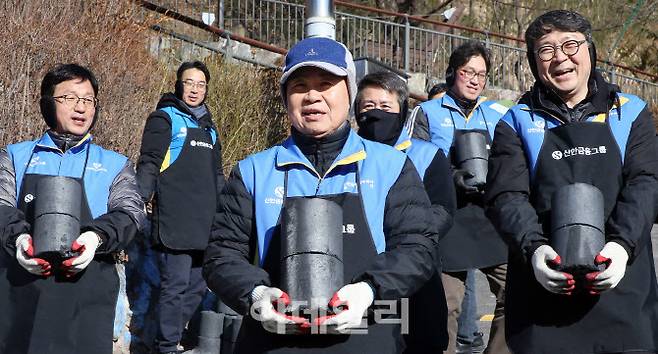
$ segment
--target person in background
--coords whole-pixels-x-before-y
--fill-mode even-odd
[[[506,315],[508,343],[515,354],[579,353],[586,354],[619,353],[656,353],[658,349],[658,296],[650,233],[655,216],[658,187],[658,160],[653,120],[646,103],[636,96],[620,92],[617,86],[609,84],[595,68],[596,54],[590,22],[578,13],[566,10],[555,10],[543,14],[532,21],[525,33],[528,62],[536,81],[532,87],[498,124],[490,158],[486,197],[488,214],[510,246]],[[551,245],[551,209],[567,207],[552,204],[553,191],[576,182],[598,189],[603,197],[604,245],[591,262],[603,268],[578,278],[569,272],[556,270],[563,260]]]
[[[452,215],[456,207],[455,194],[450,166],[445,154],[434,145],[425,141],[410,138],[404,127],[408,110],[408,89],[406,84],[397,74],[386,71],[366,75],[359,83],[355,101],[356,121],[359,127],[358,134],[363,138],[389,145],[407,154],[420,174],[427,193],[431,202],[440,237],[446,234],[452,223]],[[447,347],[448,339],[446,326],[447,318],[447,310],[444,290],[440,277],[442,265],[438,262],[433,276],[410,300],[410,324],[409,333],[404,336],[406,345],[405,354],[434,352],[442,351]]]
[[[466,280],[464,284],[465,289],[464,296],[461,307],[461,312],[457,320],[458,324],[455,350],[457,354],[467,354],[480,352],[484,350],[485,346],[483,339],[483,333],[479,331],[478,323],[477,304],[477,298],[475,276],[475,270],[468,270]],[[446,82],[434,84],[428,91],[428,100],[438,99],[444,96],[449,88]],[[408,123],[408,130],[413,128],[416,115],[420,109],[420,106],[416,106],[412,112],[411,117]]]
[[[496,296],[496,303],[489,341],[485,353],[505,354],[509,352],[504,339],[504,310],[507,246],[484,213],[483,193],[485,189],[484,180],[475,185],[468,181],[473,177],[472,172],[460,167],[456,151],[458,142],[470,134],[481,134],[488,150],[494,135],[494,127],[508,108],[482,96],[490,66],[489,52],[481,43],[469,41],[456,48],[451,54],[446,72],[446,82],[450,89],[440,98],[423,102],[415,118],[412,136],[433,142],[448,156],[453,166],[453,178],[457,191],[457,206],[453,226],[446,237],[442,239],[439,246],[443,267],[443,283],[446,291],[448,304],[448,326],[450,342],[447,354],[456,352],[457,322],[461,310],[468,270],[479,269],[486,275],[491,292]]]
[[[183,349],[180,344],[183,330],[202,300],[207,288],[201,273],[203,254],[208,242],[213,217],[217,209],[217,197],[224,184],[224,176],[222,170],[221,146],[217,130],[205,102],[210,75],[205,64],[195,61],[182,63],[177,71],[175,93],[167,93],[162,96],[154,112],[150,114],[145,125],[137,168],[137,178],[140,194],[143,200],[153,207],[151,225],[153,242],[160,255],[160,291],[158,305],[158,321],[157,348],[160,353],[175,353]]]
[[[364,139],[352,131],[347,120],[356,91],[355,70],[352,55],[344,45],[329,38],[311,37],[298,42],[287,53],[284,71],[280,81],[281,93],[291,125],[291,136],[279,145],[249,156],[235,166],[222,194],[204,264],[204,275],[210,287],[227,305],[245,316],[235,353],[401,353],[401,322],[376,320],[378,311],[373,305],[377,301],[386,300],[393,303],[416,292],[435,272],[437,227],[423,184],[415,167],[405,154],[391,147]],[[329,304],[346,304],[347,308],[327,318],[316,318],[312,323],[306,318],[292,317],[276,310],[272,303],[290,304],[290,297],[281,289],[279,245],[283,234],[279,219],[288,204],[296,199],[318,197],[337,203],[342,208],[344,285],[337,290]],[[290,335],[285,333],[303,333],[312,327],[330,331],[335,334]],[[352,333],[358,328],[368,334]]]
[[[99,85],[91,70],[76,64],[59,64],[47,72],[41,83],[41,113],[49,129],[38,139],[9,145],[0,151],[0,237],[2,248],[0,254],[0,310],[3,315],[0,321],[0,353],[59,354],[84,353],[112,354],[113,350],[113,329],[120,284],[116,255],[125,248],[142,226],[145,218],[144,205],[138,193],[133,165],[125,156],[93,144],[90,130],[98,122],[100,107],[98,97]],[[45,197],[43,189],[36,187],[52,176],[65,177],[81,186],[80,211],[80,233],[70,247],[75,255],[58,263],[51,259],[36,258],[33,240],[35,221],[35,205],[40,197]]]

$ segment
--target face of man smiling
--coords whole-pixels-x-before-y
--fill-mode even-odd
[[[337,76],[316,67],[305,67],[297,70],[286,83],[287,113],[292,125],[296,130],[305,135],[320,138],[332,133],[345,122],[348,116],[350,104],[349,95],[345,77]]]
[[[568,41],[576,41],[580,42],[585,40],[585,36],[581,33],[577,32],[564,32],[555,30],[535,40],[535,56],[539,77],[543,84],[552,89],[571,108],[586,98],[588,91],[588,82],[591,70],[591,62],[588,45],[586,41],[581,44],[575,54],[568,56],[561,50],[562,44]],[[550,60],[544,61],[539,57],[538,50],[546,46],[552,46],[556,48],[554,57]]]

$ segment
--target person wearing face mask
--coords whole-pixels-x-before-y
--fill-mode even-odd
[[[0,252],[0,310],[3,315],[0,320],[0,353],[52,353],[56,354],[93,353],[109,354],[113,352],[113,327],[119,290],[119,275],[115,253],[125,248],[142,226],[145,218],[144,205],[138,194],[133,166],[126,157],[91,143],[90,129],[97,123],[100,106],[97,98],[99,86],[94,74],[88,69],[76,64],[59,64],[47,72],[42,81],[40,106],[42,115],[49,129],[38,139],[9,145],[0,151],[0,241],[3,248]],[[43,250],[43,227],[37,228],[44,209],[58,214],[47,226],[58,231],[58,235],[73,237],[69,255],[61,253],[59,257],[38,250]],[[52,181],[66,181],[66,186],[80,186],[76,188],[46,189]],[[69,225],[78,228],[79,220],[79,234],[69,235],[59,233]],[[48,205],[40,204],[40,200],[58,200]],[[80,190],[79,194],[65,191]],[[73,210],[68,214],[60,214],[67,210]]]
[[[349,112],[356,93],[355,70],[352,55],[344,45],[329,38],[312,37],[300,41],[289,50],[280,84],[282,96],[291,125],[291,135],[281,144],[247,157],[234,168],[223,191],[205,258],[204,275],[211,289],[229,306],[245,316],[235,349],[235,353],[401,353],[401,322],[381,317],[377,304],[383,300],[393,303],[416,292],[435,272],[437,225],[433,218],[429,200],[417,171],[407,156],[391,147],[364,139],[352,131],[348,122]],[[319,198],[338,204],[342,210],[342,257],[344,285],[335,290],[328,306],[347,305],[328,316],[310,319],[285,312],[278,304],[289,305],[292,300],[282,288],[279,244],[285,235],[279,218],[295,200]],[[397,306],[396,314],[405,316]]]
[[[479,269],[486,275],[491,292],[497,297],[489,340],[485,353],[509,353],[504,338],[504,311],[507,246],[484,213],[483,193],[485,188],[483,175],[480,181],[474,182],[474,173],[461,166],[459,151],[466,135],[472,137],[477,133],[481,144],[481,154],[485,159],[494,134],[494,127],[508,108],[481,95],[486,85],[486,79],[490,66],[489,53],[482,44],[472,41],[459,46],[451,54],[446,72],[446,82],[449,88],[445,95],[422,103],[414,110],[414,124],[410,126],[412,136],[436,144],[448,157],[453,167],[453,178],[457,195],[457,208],[451,229],[441,241],[439,247],[442,259],[443,271],[442,277],[448,303],[448,326],[450,341],[447,353],[455,353],[457,345],[457,320],[460,316],[468,270]]]
[[[196,61],[182,63],[178,69],[174,93],[165,93],[158,102],[156,110],[148,118],[145,125],[137,168],[137,178],[140,194],[145,202],[152,206],[151,225],[153,242],[160,255],[160,276],[161,280],[158,307],[158,321],[157,348],[160,353],[175,353],[183,349],[180,345],[183,330],[201,302],[207,287],[201,273],[203,252],[207,245],[213,216],[217,207],[217,196],[224,184],[219,136],[205,102],[210,74],[205,64]]]
[[[431,201],[434,214],[434,222],[438,225],[440,237],[446,234],[451,225],[456,203],[449,162],[444,154],[433,144],[409,137],[408,132],[402,127],[406,121],[408,98],[408,89],[406,83],[393,72],[378,72],[364,76],[359,83],[355,101],[356,121],[359,127],[358,133],[361,137],[395,147],[396,149],[407,153],[422,178],[425,189]],[[405,337],[405,354],[435,352],[441,352],[447,347],[448,339],[446,326],[447,312],[445,294],[441,280],[441,265],[438,261],[433,277],[410,299],[410,323],[409,332]]]
[[[525,34],[528,61],[536,81],[532,87],[498,124],[490,158],[486,197],[488,213],[510,246],[506,315],[508,342],[513,352],[522,354],[565,353],[599,354],[606,353],[655,353],[658,349],[658,296],[650,233],[655,214],[658,185],[658,161],[653,120],[646,103],[636,96],[620,92],[617,87],[608,83],[595,68],[596,54],[590,22],[577,12],[556,9],[539,16],[531,22]],[[603,247],[587,261],[600,267],[598,271],[590,271],[581,278],[558,268],[565,258],[554,249],[551,219],[552,209],[569,207],[551,204],[553,192],[576,183],[597,187],[602,197]]]

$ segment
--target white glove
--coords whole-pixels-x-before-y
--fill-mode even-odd
[[[531,262],[534,273],[536,279],[544,288],[550,292],[558,294],[570,295],[575,288],[575,281],[572,275],[567,273],[557,271],[549,267],[549,263],[553,265],[559,265],[561,261],[560,257],[552,247],[548,245],[542,245],[535,250],[532,257]]]
[[[293,334],[306,332],[310,327],[309,321],[305,318],[287,315],[275,309],[273,305],[277,304],[277,309],[281,310],[286,306],[290,304],[290,299],[288,295],[278,288],[259,285],[252,290],[251,294],[252,306],[250,310],[250,314],[255,320],[260,321],[264,329],[271,333],[284,334]]]
[[[335,293],[329,304],[332,307],[344,306],[346,308],[335,316],[331,316],[319,325],[334,326],[336,327],[331,329],[341,333],[348,333],[350,328],[357,328],[361,327],[363,317],[367,310],[373,302],[374,298],[374,293],[371,287],[365,281],[352,284],[348,284],[344,286]]]
[[[603,291],[615,288],[624,276],[629,256],[626,250],[622,246],[615,242],[607,242],[595,259],[595,264],[606,264],[606,269],[601,272],[594,272],[586,274],[586,278],[590,283],[588,287],[590,290],[590,294],[596,295]]]
[[[34,258],[34,252],[31,235],[27,234],[22,234],[17,237],[15,244],[16,246],[16,259],[21,266],[30,273],[35,275],[47,277],[51,275],[51,265],[46,260],[39,258]]]
[[[71,249],[75,252],[80,252],[79,256],[70,258],[62,262],[62,266],[68,274],[69,277],[85,269],[90,264],[94,257],[97,249],[101,242],[100,236],[92,231],[85,231],[73,243]]]

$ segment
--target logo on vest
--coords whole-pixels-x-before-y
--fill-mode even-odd
[[[374,188],[374,180],[368,179],[362,179],[360,182],[360,183],[363,187],[364,185],[372,189]]]
[[[355,191],[357,187],[357,184],[354,182],[349,181],[344,183],[343,188],[344,191]]]
[[[103,167],[101,163],[94,162],[91,166],[87,166],[86,169],[94,172],[108,172],[108,170]]]
[[[44,161],[40,161],[40,157],[38,156],[36,156],[32,158],[29,163],[29,167],[33,167],[39,165],[46,165],[46,162]]]
[[[545,129],[545,121],[540,119],[538,119],[533,122],[534,126],[527,129],[527,133],[531,134],[536,133],[544,133]]]
[[[442,123],[440,125],[443,127],[452,127],[453,125],[452,119],[451,119],[447,117],[445,118],[444,118]]]
[[[558,151],[560,150],[553,151],[551,155],[553,159],[558,160],[575,156],[590,156],[600,154],[607,154],[607,146],[589,147],[581,147],[583,146],[562,150],[564,151]]]
[[[267,204],[275,204],[279,205],[283,204],[284,191],[284,187],[282,186],[276,186],[273,191],[275,196],[276,197],[266,197],[264,201],[266,205]]]
[[[343,224],[342,227],[342,233],[345,234],[355,234],[356,231],[355,226],[354,224]]]
[[[186,136],[187,132],[187,128],[185,127],[181,127],[179,131],[176,136],[178,138],[184,138]]]
[[[24,198],[24,202],[26,203],[30,203],[31,202],[35,199],[33,195],[31,194],[26,194]]]
[[[207,148],[212,150],[213,149],[213,145],[202,141],[191,140],[189,144],[193,147],[202,147]]]

